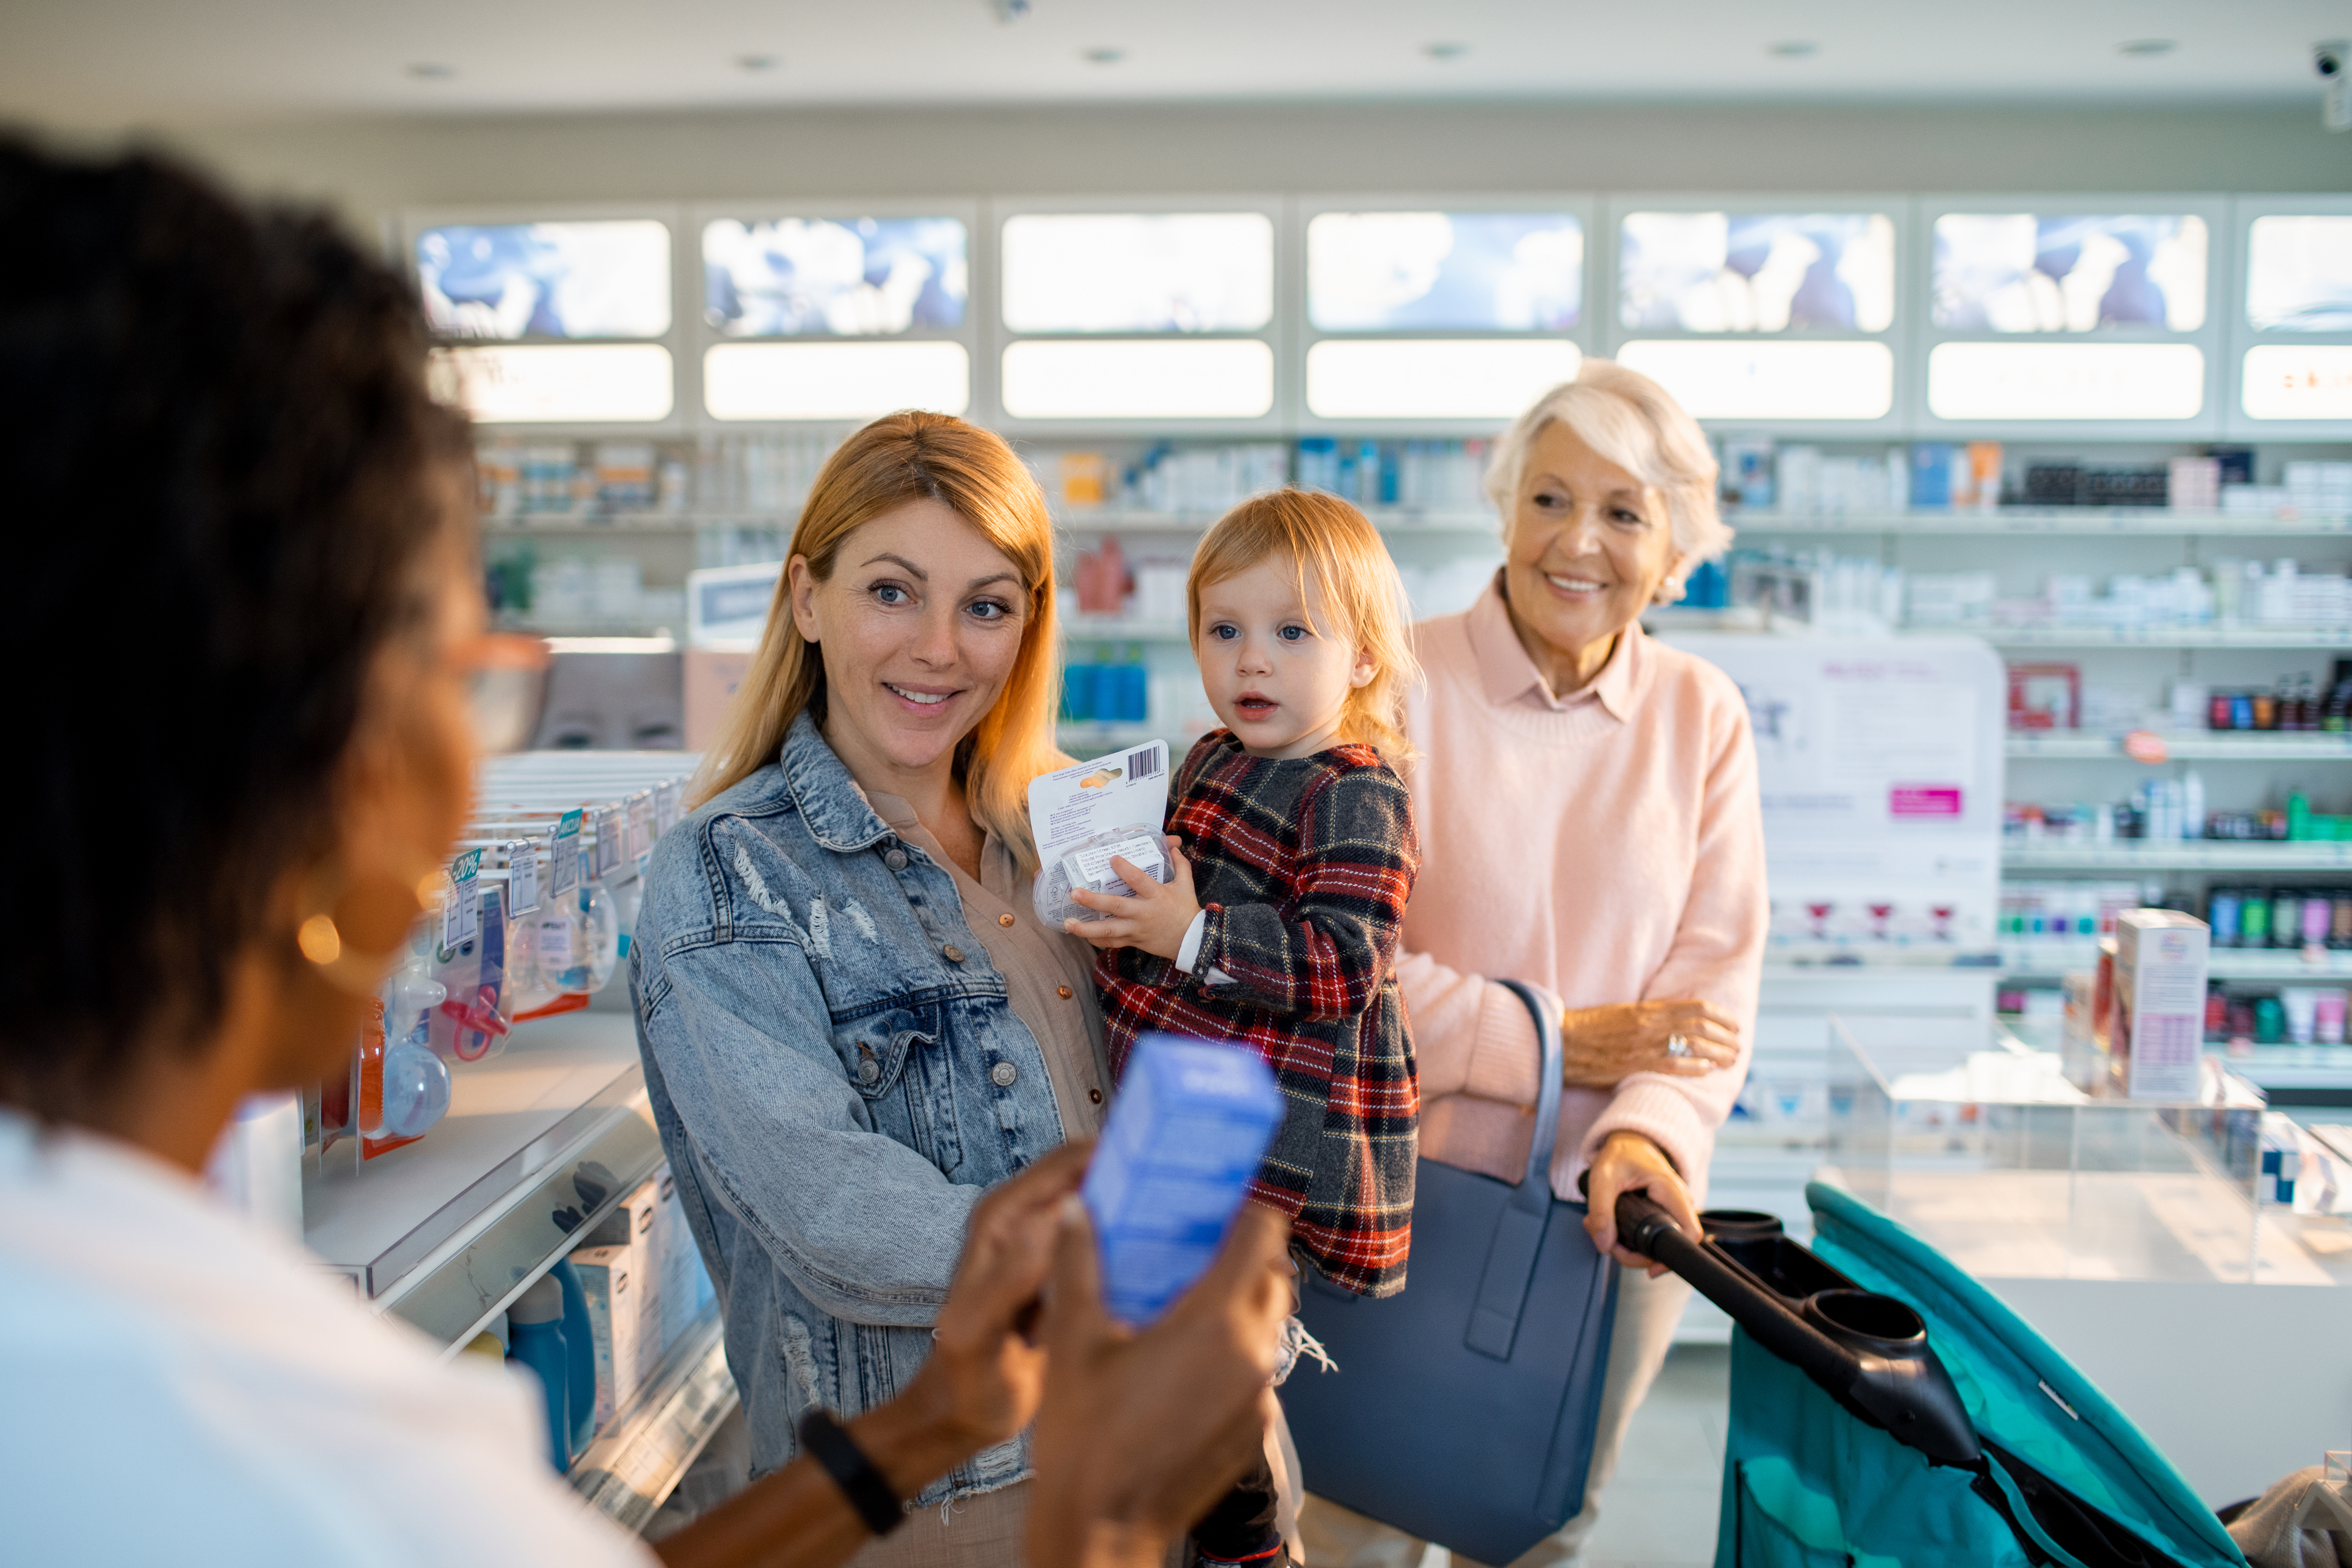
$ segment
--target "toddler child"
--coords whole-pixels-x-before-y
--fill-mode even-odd
[[[1402,701],[1417,670],[1403,632],[1402,584],[1382,542],[1360,511],[1331,495],[1287,489],[1245,500],[1209,530],[1187,582],[1190,635],[1207,695],[1223,726],[1196,742],[1171,782],[1171,882],[1164,885],[1120,858],[1111,862],[1133,897],[1073,890],[1073,900],[1105,917],[1066,926],[1096,946],[1110,1065],[1116,1077],[1139,1034],[1154,1031],[1247,1043],[1272,1067],[1286,1101],[1285,1119],[1262,1163],[1251,1194],[1293,1217],[1293,1251],[1325,1278],[1355,1293],[1384,1297],[1404,1289],[1419,1109],[1412,1043],[1392,964],[1419,856],[1406,789],[1392,764],[1406,761]],[[1263,1464],[1192,1532],[1205,1562],[1275,1562],[1281,1556],[1270,1473]]]

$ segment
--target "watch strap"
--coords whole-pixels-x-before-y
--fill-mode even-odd
[[[903,1501],[848,1432],[822,1406],[813,1406],[803,1417],[797,1428],[800,1445],[830,1476],[867,1528],[877,1537],[887,1535],[905,1520]]]

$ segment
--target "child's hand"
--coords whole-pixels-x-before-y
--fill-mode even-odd
[[[1114,917],[1085,922],[1073,918],[1066,921],[1065,930],[1099,949],[1130,946],[1171,961],[1177,956],[1188,929],[1200,911],[1191,866],[1173,836],[1165,840],[1174,880],[1164,885],[1121,857],[1112,857],[1110,866],[1134,892],[1131,898],[1073,889],[1071,899],[1085,908]]]

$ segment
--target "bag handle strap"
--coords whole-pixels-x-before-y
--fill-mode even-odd
[[[1471,1311],[1465,1342],[1470,1349],[1502,1361],[1509,1358],[1553,1202],[1549,1172],[1559,1124],[1564,1051],[1558,1026],[1538,994],[1521,982],[1499,981],[1527,1005],[1536,1024],[1539,1051],[1539,1083],[1536,1123],[1526,1173],[1498,1217]]]
[[[1564,1047],[1558,1022],[1539,994],[1530,986],[1514,979],[1496,983],[1514,994],[1529,1011],[1536,1027],[1539,1056],[1537,1116],[1526,1172],[1513,1200],[1515,1206],[1532,1207],[1540,1213],[1550,1203],[1549,1171],[1560,1119],[1564,1068]]]

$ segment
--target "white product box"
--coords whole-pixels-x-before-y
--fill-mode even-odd
[[[593,1235],[583,1238],[583,1247],[626,1247],[633,1252],[635,1311],[638,1321],[635,1378],[640,1384],[649,1378],[658,1366],[667,1347],[662,1333],[663,1237],[660,1218],[659,1176],[646,1181],[625,1197]]]
[[[715,1299],[715,1292],[687,1217],[670,1167],[665,1163],[654,1178],[660,1200],[655,1228],[659,1256],[658,1271],[661,1287],[660,1335],[665,1351],[680,1338]]]
[[[2132,1098],[2194,1100],[2198,1093],[2210,932],[2203,921],[2179,911],[2139,908],[2117,915],[2110,1059],[2123,1089]]]
[[[636,1252],[631,1246],[580,1247],[571,1255],[586,1297],[595,1351],[596,1384],[595,1425],[600,1431],[634,1395],[638,1386],[639,1296],[636,1280]]]

